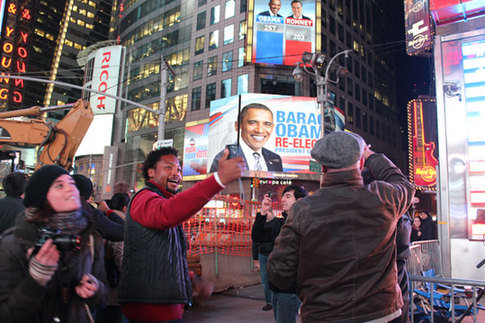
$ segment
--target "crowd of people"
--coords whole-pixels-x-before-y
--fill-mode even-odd
[[[11,205],[0,209],[0,224],[3,231],[0,244],[0,322],[181,322],[184,308],[191,305],[194,295],[204,294],[200,279],[187,269],[187,243],[182,225],[224,188],[241,177],[247,165],[243,156],[228,159],[229,151],[225,149],[218,159],[217,172],[181,193],[177,191],[182,179],[177,150],[165,147],[149,153],[143,165],[143,174],[147,185],[131,196],[126,185],[109,200],[92,205],[92,181],[81,175],[71,175],[61,167],[52,165],[40,167],[27,181],[24,175],[13,174],[5,178],[3,185],[8,196],[0,201],[0,205]],[[414,188],[398,168],[382,154],[375,153],[360,136],[346,132],[332,132],[316,142],[310,154],[322,167],[321,188],[309,195],[303,186],[291,185],[283,190],[280,198],[281,216],[273,208],[275,196],[265,195],[255,219],[251,234],[254,245],[255,267],[260,270],[266,302],[262,310],[273,310],[276,323],[296,322],[300,312],[303,322],[408,322],[409,299],[405,264],[409,254],[410,239],[415,235],[421,240],[427,238],[430,214],[421,213],[422,224],[415,216],[412,224],[408,210],[414,197]]]

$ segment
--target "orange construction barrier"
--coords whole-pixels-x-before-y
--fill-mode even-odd
[[[251,234],[252,226],[257,213],[261,206],[261,202],[243,201],[237,198],[219,195],[212,200],[200,211],[189,220],[184,223],[183,227],[189,242],[188,254],[189,256],[216,252],[220,254],[243,256],[251,256],[252,245]],[[275,203],[273,209],[278,213],[279,205]]]

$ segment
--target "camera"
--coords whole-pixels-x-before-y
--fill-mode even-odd
[[[40,236],[39,240],[34,243],[34,254],[38,252],[41,247],[48,239],[52,239],[53,243],[54,243],[59,251],[65,251],[76,250],[80,249],[81,243],[81,237],[78,235],[70,235],[62,234],[61,230],[52,228],[39,228]]]

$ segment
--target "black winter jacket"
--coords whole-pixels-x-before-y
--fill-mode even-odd
[[[26,222],[22,214],[17,221],[15,229],[8,230],[3,236],[0,245],[0,322],[21,323],[65,322],[74,323],[89,322],[86,302],[92,309],[102,307],[106,297],[106,278],[104,262],[104,245],[101,237],[96,233],[94,223],[90,222],[88,226],[81,234],[81,249],[77,251],[67,251],[60,257],[66,264],[66,271],[61,271],[63,266],[59,263],[59,268],[45,288],[36,282],[30,275],[28,271],[28,262],[27,251],[39,238],[39,234],[34,225]],[[75,287],[83,275],[89,273],[96,277],[99,283],[99,288],[94,297],[86,300],[81,299],[75,292]],[[61,280],[66,281],[65,285],[68,293],[66,302],[62,296]],[[90,234],[94,239],[94,260],[91,255]]]

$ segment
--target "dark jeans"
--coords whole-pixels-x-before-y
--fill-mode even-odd
[[[273,298],[273,307],[275,318],[275,323],[296,323],[297,321],[298,312],[301,302],[299,298],[296,294],[288,293],[283,293],[275,292]]]
[[[266,268],[267,269],[268,256],[260,253],[259,252],[258,257],[260,265],[260,273],[262,284],[266,302],[268,304],[272,304],[273,302],[273,293],[269,287]]]

